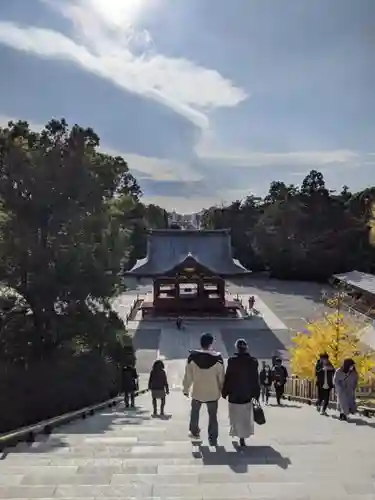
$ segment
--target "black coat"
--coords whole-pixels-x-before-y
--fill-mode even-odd
[[[130,366],[125,366],[122,370],[122,388],[123,392],[133,392],[138,389],[137,388],[137,384],[138,376],[137,372],[135,368]]]
[[[322,363],[321,365],[320,363],[316,369],[316,384],[319,388],[323,388],[325,376],[323,367]],[[328,367],[327,375],[327,379],[328,389],[332,389],[334,385],[333,382],[334,375],[335,373],[335,369],[332,364],[329,364]]]
[[[275,385],[280,386],[284,386],[288,378],[288,372],[284,365],[280,365],[278,366],[274,366],[271,371],[272,377],[272,379]]]
[[[245,404],[249,402],[253,399],[259,399],[260,393],[260,389],[258,369],[258,361],[248,353],[237,353],[230,358],[229,358],[222,391],[222,395],[224,398],[228,397],[228,402],[236,404]]]
[[[155,391],[164,390],[168,393],[169,391],[168,383],[166,373],[164,369],[153,369],[150,374],[148,386],[148,389],[152,391],[155,390]]]

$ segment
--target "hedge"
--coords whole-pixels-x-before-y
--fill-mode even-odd
[[[13,365],[0,364],[0,434],[49,418],[115,397],[120,392],[119,373],[118,369],[114,364],[95,353],[86,353],[76,356],[61,354],[57,355],[47,361],[31,363],[28,367]]]

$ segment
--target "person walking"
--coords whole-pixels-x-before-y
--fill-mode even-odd
[[[131,364],[127,364],[123,366],[121,375],[122,389],[124,394],[124,398],[125,408],[129,408],[130,405],[133,409],[135,406],[135,393],[138,387],[138,375],[135,367]]]
[[[151,391],[153,408],[153,416],[157,416],[157,401],[160,400],[161,401],[160,408],[160,415],[163,416],[165,407],[166,397],[169,393],[169,387],[167,377],[165,370],[164,363],[160,360],[156,360],[153,365],[150,375],[148,385],[148,389]]]
[[[244,339],[237,339],[235,346],[237,351],[233,356],[229,358],[222,391],[222,396],[225,400],[228,396],[230,429],[230,436],[239,438],[239,443],[241,447],[245,446],[245,439],[254,434],[254,420],[253,399],[259,400],[260,393],[260,389],[258,369],[258,362],[256,358],[252,357],[248,351],[248,345]]]
[[[327,415],[326,411],[329,404],[330,394],[333,387],[333,381],[335,370],[331,362],[327,353],[321,354],[316,366],[315,375],[316,373],[316,384],[318,393],[317,404],[317,410],[323,415]]]
[[[221,354],[213,350],[214,337],[209,333],[202,333],[200,341],[201,349],[191,351],[187,360],[183,382],[183,394],[188,397],[190,393],[192,398],[191,405],[190,421],[189,428],[191,437],[198,439],[200,435],[199,421],[200,411],[202,404],[206,404],[209,418],[208,427],[208,432],[209,444],[216,447],[218,436],[218,422],[217,418],[218,406],[218,402],[220,398],[224,379],[224,366],[223,359]]]
[[[336,370],[333,381],[337,396],[337,405],[340,416],[340,420],[344,421],[348,421],[348,415],[356,413],[356,391],[358,383],[358,374],[356,370],[354,359],[345,359],[341,367]]]
[[[272,375],[270,366],[264,361],[262,363],[262,369],[260,372],[259,376],[262,402],[268,405],[269,401],[270,388],[272,384]]]
[[[287,369],[283,366],[281,358],[275,359],[275,364],[271,371],[272,381],[273,381],[276,395],[277,404],[281,407],[281,400],[283,396],[284,392],[285,385],[287,381],[288,375]]]

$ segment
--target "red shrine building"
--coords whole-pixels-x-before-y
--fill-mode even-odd
[[[148,236],[148,248],[146,257],[138,261],[135,265],[127,274],[134,277],[144,278],[148,277],[153,279],[153,300],[142,304],[143,316],[152,315],[218,314],[233,313],[239,307],[237,303],[227,301],[225,295],[225,279],[251,273],[232,257],[230,230],[190,230],[166,229],[164,230],[150,230]]]

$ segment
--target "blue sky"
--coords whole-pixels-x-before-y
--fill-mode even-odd
[[[264,195],[272,179],[299,184],[310,168],[321,170],[332,190],[347,183],[354,191],[375,183],[375,0],[87,0],[13,0],[0,3],[0,122],[18,118],[26,119],[36,127],[55,117],[65,117],[69,122],[92,126],[100,136],[103,150],[123,155],[143,188],[145,201],[187,213],[218,203],[242,198],[249,194]]]

